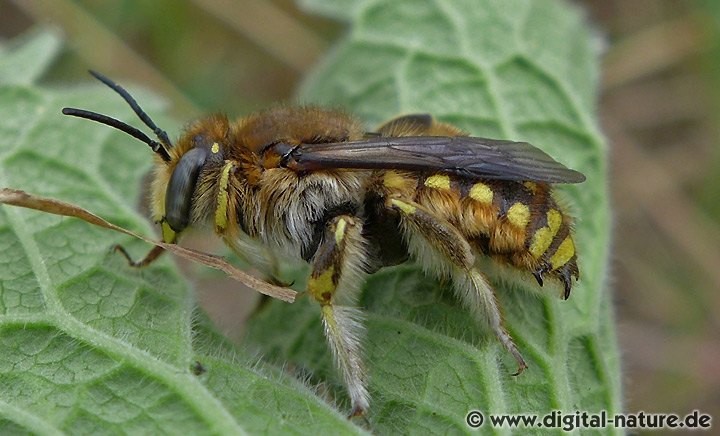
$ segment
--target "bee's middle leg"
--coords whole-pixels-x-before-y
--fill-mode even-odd
[[[362,358],[362,338],[364,331],[361,311],[355,307],[355,292],[359,283],[365,261],[365,243],[361,234],[362,224],[360,220],[348,215],[342,215],[334,218],[326,224],[322,240],[311,261],[312,269],[307,287],[308,292],[321,306],[321,311],[326,338],[334,356],[336,365],[340,370],[350,397],[352,410],[351,416],[363,415],[369,406],[369,397],[365,382],[365,374]]]
[[[387,207],[399,213],[401,217],[401,225],[411,254],[422,264],[423,268],[441,277],[451,277],[456,294],[470,310],[475,318],[486,323],[506,349],[512,354],[519,366],[515,376],[528,367],[511,337],[504,327],[498,303],[493,290],[486,278],[475,266],[475,256],[465,237],[450,223],[412,200],[389,197],[386,202]]]

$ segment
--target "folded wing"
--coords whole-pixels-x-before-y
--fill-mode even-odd
[[[294,148],[286,157],[295,170],[316,170],[341,168],[370,169],[392,169],[414,171],[439,171],[468,177],[554,183],[579,183],[585,180],[584,175],[559,163],[541,150],[527,143],[464,136],[450,137],[419,136],[399,137],[384,137],[379,136],[357,141],[333,143],[303,144]]]

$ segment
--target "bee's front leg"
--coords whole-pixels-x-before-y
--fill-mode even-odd
[[[362,338],[364,330],[362,313],[355,306],[355,296],[365,260],[365,243],[361,234],[362,224],[358,218],[342,214],[330,220],[326,225],[322,240],[311,261],[312,269],[307,287],[308,293],[320,303],[324,328],[328,343],[334,356],[336,365],[340,370],[351,401],[351,416],[362,416],[369,408],[369,396],[366,388],[364,367],[362,360]]]
[[[122,254],[128,262],[128,265],[135,268],[142,268],[148,266],[160,257],[166,250],[162,247],[156,245],[141,259],[137,261],[133,260],[131,256],[122,245],[117,244],[113,246],[113,250]],[[175,232],[164,219],[161,220],[162,236],[163,242],[173,244],[177,242],[179,237],[179,234]]]
[[[155,246],[150,250],[146,256],[141,259],[137,261],[133,260],[130,255],[122,245],[117,244],[113,246],[113,250],[118,252],[122,254],[127,261],[129,266],[136,268],[142,268],[147,266],[154,262],[158,258],[163,254],[165,250],[160,246]]]

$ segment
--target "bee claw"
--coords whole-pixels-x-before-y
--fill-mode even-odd
[[[567,271],[565,271],[561,274],[561,278],[564,286],[564,292],[563,296],[566,301],[569,297],[571,292],[572,286],[572,278],[571,274]]]
[[[511,375],[511,376],[516,377],[523,373],[528,367],[528,365],[523,361],[521,361],[519,366],[516,372],[512,374]]]
[[[367,417],[366,410],[356,405],[352,410],[350,414],[348,415],[348,419],[356,423],[360,420],[364,427],[370,428],[370,422]]]
[[[541,270],[539,270],[532,273],[541,288],[543,285],[543,276],[542,278],[543,271]]]

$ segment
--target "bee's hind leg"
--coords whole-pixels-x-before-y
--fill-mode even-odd
[[[362,312],[354,306],[356,293],[366,256],[364,239],[361,235],[362,224],[359,219],[346,215],[341,215],[332,219],[326,224],[322,240],[311,261],[312,269],[307,287],[308,293],[320,303],[325,334],[336,363],[341,373],[351,401],[351,416],[363,416],[369,407],[369,397],[366,386],[364,366],[362,360],[362,338],[364,331]]]
[[[410,200],[389,197],[385,205],[401,215],[401,226],[411,254],[422,264],[423,268],[436,274],[440,277],[451,277],[456,294],[478,320],[487,324],[501,343],[514,357],[518,365],[518,370],[514,375],[520,374],[527,366],[517,347],[503,325],[499,307],[493,289],[484,276],[475,266],[475,257],[469,244],[462,234],[450,223],[444,219],[436,216],[421,205]]]

